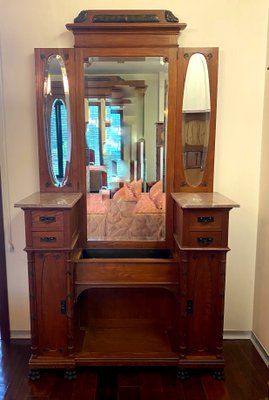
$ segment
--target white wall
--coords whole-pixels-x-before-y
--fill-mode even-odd
[[[186,46],[216,46],[220,48],[219,86],[217,127],[215,178],[215,190],[219,191],[241,204],[241,208],[231,212],[230,243],[232,250],[228,257],[225,329],[238,330],[252,330],[252,319],[257,223],[260,154],[262,126],[263,96],[265,69],[268,0],[217,0],[197,0],[193,1],[179,0],[156,0],[147,3],[147,8],[170,9],[189,27],[181,33],[180,44]],[[3,106],[5,113],[4,127],[1,131],[0,164],[4,163],[4,158],[6,154],[7,165],[3,187],[6,222],[6,241],[12,233],[13,252],[7,251],[7,266],[11,324],[11,330],[29,330],[28,291],[26,256],[23,251],[24,243],[23,212],[12,207],[14,203],[34,191],[38,190],[38,164],[37,159],[33,48],[38,47],[71,47],[73,43],[72,34],[65,29],[65,23],[71,22],[81,9],[100,8],[100,1],[43,0],[7,1],[1,9],[0,22],[3,80]],[[126,2],[122,0],[113,1],[103,0],[101,4],[102,8],[126,9]],[[145,4],[144,0],[135,0],[128,3],[128,8],[144,8]],[[6,137],[6,151],[4,146],[3,133]]]
[[[256,336],[264,347],[269,351],[269,319],[268,314],[269,292],[268,288],[269,278],[269,208],[269,178],[268,174],[269,168],[269,137],[268,133],[269,129],[269,120],[268,116],[269,102],[269,71],[266,72],[264,107],[264,118],[262,144],[261,163],[260,186],[260,196],[258,222],[257,249],[254,305],[253,330]],[[269,66],[269,48],[267,51],[267,66]],[[269,42],[269,29],[268,31],[268,44]]]

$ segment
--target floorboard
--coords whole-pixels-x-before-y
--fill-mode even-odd
[[[187,380],[181,381],[176,378],[175,368],[169,367],[114,367],[78,368],[77,379],[71,381],[65,380],[63,370],[49,370],[41,371],[41,379],[33,382],[28,380],[29,341],[17,340],[8,345],[0,342],[0,400],[133,400],[264,400],[268,395],[267,381],[269,381],[269,371],[252,344],[249,340],[224,340],[224,353],[226,362],[225,371],[225,381],[214,380],[208,370],[193,371]]]

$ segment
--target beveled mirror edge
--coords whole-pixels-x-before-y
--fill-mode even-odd
[[[113,57],[93,57],[88,65],[88,57],[84,63],[85,81],[85,90],[90,108],[91,98],[94,109],[87,111],[86,126],[86,140],[92,154],[92,162],[87,167],[87,232],[88,240],[123,241],[128,237],[130,241],[163,241],[165,234],[165,204],[163,192],[158,184],[163,178],[157,179],[157,126],[161,125],[157,121],[162,120],[164,125],[166,118],[168,79],[168,62],[159,57],[132,57],[120,58],[120,62]],[[110,129],[113,119],[108,127],[98,123],[97,115],[102,114],[102,108],[99,103],[103,99],[106,103],[106,121],[110,114],[109,109],[113,108],[115,113],[121,112],[120,135],[112,136]],[[113,147],[113,158],[109,159],[111,140],[115,146],[117,140],[123,140],[124,150],[120,152]],[[121,214],[121,221],[115,220],[113,210],[122,209],[121,203],[126,201],[128,205]],[[102,174],[102,183],[93,179],[93,184],[89,181],[93,174]],[[116,175],[112,173],[110,164],[112,159],[117,161]],[[158,201],[154,201],[152,193],[158,185]],[[144,219],[144,228],[138,232],[137,226]],[[122,161],[126,167],[124,175],[121,175],[121,165]],[[94,139],[91,139],[91,132],[95,132]],[[137,147],[145,143],[142,150]],[[121,202],[115,197],[120,194]],[[116,124],[116,133],[120,127]],[[104,153],[104,144],[108,144]],[[115,180],[115,176],[119,177],[119,182]],[[88,124],[90,114],[91,125]],[[124,223],[128,218],[128,224]]]
[[[196,52],[191,55],[185,52],[184,56],[189,58],[184,85],[182,115],[182,154],[184,173],[187,184],[192,187],[200,186],[203,181],[204,172],[206,168],[210,126],[210,120],[211,104],[208,69],[207,65],[207,61],[204,55],[200,52]]]
[[[62,56],[58,54],[51,54],[46,60],[44,67],[44,89],[43,93],[44,99],[44,127],[46,150],[47,161],[52,184],[60,189],[67,184],[68,177],[70,166],[70,162],[72,138],[71,134],[70,119],[69,85],[66,71],[65,62]],[[52,148],[52,143],[55,143],[56,148]]]

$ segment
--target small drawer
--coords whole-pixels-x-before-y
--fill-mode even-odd
[[[33,247],[36,248],[54,248],[63,247],[64,245],[64,236],[63,232],[58,231],[54,232],[50,232],[44,231],[46,232],[33,232],[32,235]]]
[[[49,228],[50,230],[57,229],[63,229],[63,212],[61,211],[32,211],[31,215],[32,217],[32,229],[42,229]]]
[[[212,248],[226,246],[227,244],[225,239],[223,240],[222,232],[212,232],[214,231],[209,232],[201,231],[199,232],[195,231],[191,231],[193,232],[189,232],[187,238],[186,236],[186,241],[183,245],[188,246],[195,248],[214,247]],[[225,243],[222,242],[225,241]]]
[[[188,215],[189,223],[189,230],[191,231],[195,230],[196,231],[201,231],[203,230],[208,231],[215,230],[213,231],[221,230],[228,222],[228,212],[224,211],[206,210],[192,210],[194,211],[189,211]]]

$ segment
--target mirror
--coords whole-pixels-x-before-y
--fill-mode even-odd
[[[144,240],[165,240],[165,168],[168,83],[168,64],[163,57],[91,57],[84,60],[85,94],[85,128],[86,174],[87,204],[87,232],[88,240],[117,240],[121,241]]]
[[[60,187],[64,186],[67,182],[70,164],[71,146],[70,116],[69,97],[69,88],[66,70],[63,58],[59,55],[51,55],[48,59],[45,68],[44,91],[44,110],[46,154],[52,181],[55,186]]]
[[[195,53],[190,57],[187,70],[184,89],[183,101],[182,124],[182,155],[185,178],[188,185],[194,187],[198,186],[202,183],[207,157],[209,139],[210,123],[210,97],[209,78],[206,58],[203,54]]]

